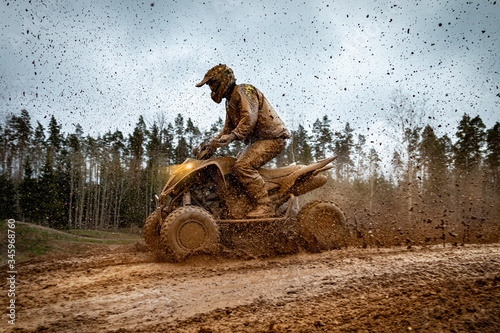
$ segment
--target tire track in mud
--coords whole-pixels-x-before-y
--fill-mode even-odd
[[[271,320],[278,310],[318,298],[351,293],[365,299],[378,295],[381,301],[400,288],[417,289],[452,280],[456,283],[481,279],[493,279],[500,273],[500,244],[489,245],[456,247],[435,247],[419,249],[352,249],[313,254],[301,254],[285,257],[241,261],[225,258],[199,257],[182,264],[156,263],[148,252],[127,248],[114,252],[21,265],[19,273],[19,331],[99,332],[116,330],[127,331],[159,331],[163,330],[198,331],[202,322],[209,325],[218,321],[213,318],[227,317],[227,326],[216,326],[218,331],[232,331],[231,320],[242,330],[247,327],[249,332],[257,328],[240,319],[246,317],[250,322],[257,320],[260,309],[264,309],[260,315]],[[272,320],[268,326],[259,327],[266,330],[274,328]],[[232,313],[239,313],[239,319],[230,318]],[[314,328],[321,330],[321,322]],[[322,304],[316,300],[312,304]]]

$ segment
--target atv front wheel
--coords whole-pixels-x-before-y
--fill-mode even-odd
[[[145,241],[148,246],[155,252],[160,251],[162,247],[160,239],[160,230],[161,222],[159,216],[160,209],[158,209],[151,213],[148,217],[145,222],[143,229]],[[166,216],[163,212],[161,221]]]
[[[337,249],[345,244],[346,228],[345,223],[346,219],[344,214],[336,205],[331,202],[325,201],[313,201],[304,206],[299,213],[298,222],[299,232],[306,244],[306,246],[310,251],[317,252],[323,250]]]
[[[167,216],[162,225],[160,233],[161,237],[161,242],[166,251],[174,256],[177,261],[181,261],[190,255],[201,253],[212,253],[217,252],[219,244],[219,231],[214,219],[210,213],[200,207],[194,206],[185,206],[176,209]]]

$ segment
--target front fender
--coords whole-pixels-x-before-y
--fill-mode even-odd
[[[225,178],[224,176],[232,172],[232,169],[236,159],[232,157],[219,157],[214,159],[204,160],[188,159],[182,164],[169,167],[169,171],[171,174],[162,192],[162,195],[167,195],[179,188],[183,188],[188,184],[191,179],[201,171],[210,168],[216,168],[218,174],[222,180],[225,187]]]

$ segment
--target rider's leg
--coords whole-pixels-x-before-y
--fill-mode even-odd
[[[266,189],[264,181],[257,170],[259,168],[278,155],[279,155],[285,146],[285,139],[274,139],[272,140],[260,140],[255,142],[245,149],[239,156],[234,166],[234,170],[238,180],[244,185],[247,192],[254,200],[257,205],[254,210],[248,213],[246,217],[258,217],[269,216],[272,212],[272,206]]]

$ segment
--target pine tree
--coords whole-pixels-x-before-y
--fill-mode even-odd
[[[160,131],[155,121],[148,133],[148,140],[146,144],[146,154],[148,158],[147,165],[148,169],[154,169],[158,167],[159,163],[161,147],[161,140]]]
[[[135,180],[138,182],[140,178],[139,175],[142,168],[142,164],[144,156],[144,147],[148,134],[149,134],[147,130],[146,125],[142,116],[140,116],[138,122],[135,127],[133,133],[129,137],[129,141],[128,150],[130,155],[131,161],[131,165],[130,170],[132,173]]]
[[[165,162],[161,164],[166,166],[171,165],[175,163],[174,138],[174,129],[171,123],[168,123],[168,124],[167,128],[163,129],[162,131],[162,135],[161,150],[164,161]]]
[[[500,174],[500,122],[496,122],[492,128],[487,131],[486,144],[487,142],[486,154],[486,161],[488,169],[489,181],[495,186],[497,191],[500,190],[499,178]]]
[[[211,139],[221,131],[224,125],[224,123],[221,117],[219,117],[215,123],[211,124],[211,125],[208,131],[204,132],[203,137],[203,141],[206,142],[210,141]]]
[[[420,134],[420,128],[410,128],[408,127],[405,132],[404,141],[406,144],[406,152],[407,156],[406,171],[406,178],[405,180],[407,184],[408,212],[408,220],[410,224],[414,222],[414,213],[415,199],[418,195],[418,184],[417,180],[418,178],[417,173],[419,169],[418,164],[419,160],[418,157],[418,145]]]
[[[291,132],[291,139],[287,148],[287,159],[288,165],[295,162],[299,164],[309,164],[313,161],[313,156],[311,146],[309,145],[310,137],[304,127],[300,123],[297,130]]]
[[[70,188],[68,208],[68,224],[69,228],[82,228],[81,222],[83,217],[83,197],[85,193],[85,181],[86,169],[83,142],[83,129],[78,123],[75,129],[75,133],[71,134],[67,137],[67,146],[69,157],[69,166],[68,166],[70,177]]]
[[[145,155],[144,148],[149,133],[146,127],[146,125],[142,116],[140,116],[132,135],[129,136],[128,151],[130,160],[129,169],[129,176],[127,188],[124,195],[124,206],[123,216],[127,223],[128,224],[137,224],[144,220],[148,210],[147,205],[149,205],[149,199],[146,194],[146,185],[143,179],[145,179],[142,167],[143,159]],[[145,204],[146,200],[148,204]]]
[[[424,188],[434,193],[438,193],[440,189],[442,189],[446,180],[448,160],[447,151],[447,147],[449,139],[447,137],[439,138],[435,135],[433,128],[428,124],[423,130],[421,136],[421,140],[418,146],[418,153],[421,160],[422,172],[422,176]]]
[[[369,170],[369,188],[370,192],[369,197],[369,206],[370,212],[373,211],[373,205],[376,185],[380,177],[379,168],[380,170],[380,164],[381,160],[376,150],[372,147],[369,152],[368,156]]]
[[[174,124],[175,122],[175,132],[177,143],[175,150],[176,154],[175,163],[178,164],[182,163],[190,154],[188,141],[186,139],[184,135],[185,133],[184,120],[183,116],[179,113],[175,119]]]
[[[70,228],[67,217],[69,212],[69,200],[71,193],[71,179],[70,175],[71,171],[71,165],[67,142],[65,137],[61,134],[62,138],[63,138],[59,155],[55,167],[57,187],[59,192],[59,196],[63,204],[64,212],[63,220],[60,222],[65,223],[59,227],[61,228]]]
[[[176,164],[180,164],[182,163],[190,156],[189,145],[185,137],[183,136],[178,139],[177,143],[176,152]]]
[[[61,125],[57,123],[56,118],[52,114],[49,124],[49,136],[47,139],[47,145],[50,152],[50,157],[52,158],[52,162],[54,162],[64,142],[63,134],[62,136],[61,131]]]
[[[338,157],[336,161],[337,171],[337,179],[342,180],[344,179],[349,180],[349,176],[353,163],[351,157],[352,150],[354,145],[353,140],[353,130],[350,126],[349,122],[347,122],[343,131],[335,133],[336,138],[334,144],[334,149],[335,153]]]
[[[355,160],[355,167],[356,179],[361,179],[362,175],[362,171],[364,168],[364,162],[366,155],[364,151],[364,147],[366,143],[366,138],[363,134],[358,134],[357,142],[354,146]]]
[[[395,180],[396,185],[400,185],[403,181],[403,174],[404,164],[400,154],[397,149],[393,152],[393,156],[391,160],[391,164],[393,172],[393,176]]]
[[[455,190],[453,194],[454,201],[455,218],[462,221],[463,224],[468,226],[475,225],[479,222],[471,219],[472,215],[475,215],[474,211],[478,212],[482,204],[481,199],[483,187],[478,184],[484,184],[483,161],[483,151],[486,140],[485,126],[479,116],[472,118],[467,114],[464,114],[459,124],[456,134],[457,140],[453,147],[453,154],[455,170]]]
[[[43,126],[40,122],[37,122],[37,127],[35,128],[34,135],[32,141],[32,150],[31,154],[33,157],[32,162],[33,174],[35,178],[41,175],[41,173],[44,163],[43,157],[45,156],[46,141],[45,136],[45,130]]]
[[[19,203],[23,220],[23,221],[35,223],[39,223],[41,217],[39,211],[40,200],[44,200],[39,190],[37,180],[33,176],[33,171],[31,167],[31,160],[29,156],[26,160],[25,166],[24,177],[22,181],[19,186]]]
[[[194,147],[198,145],[201,141],[201,132],[198,127],[194,125],[190,117],[187,119],[185,133],[188,137],[187,142],[187,148],[189,153],[188,157],[191,153]]]
[[[109,212],[110,216],[109,219],[111,220],[114,230],[118,229],[121,219],[121,213],[122,203],[124,195],[125,179],[126,174],[122,162],[125,152],[125,141],[122,131],[117,130],[110,136],[111,148],[111,181],[112,188],[110,192],[110,199],[111,203]]]
[[[2,142],[3,144],[0,150],[2,153],[2,172],[5,177],[10,180],[12,177],[14,171],[13,168],[14,159],[16,155],[15,135],[14,134],[13,126],[14,122],[12,114],[11,116],[7,118],[7,123],[3,130],[2,136],[3,138]]]
[[[6,176],[5,174],[0,174],[0,219],[15,219],[16,217],[15,189],[15,186],[11,178]]]
[[[19,184],[23,177],[24,166],[24,162],[26,157],[28,153],[28,149],[30,145],[30,141],[32,133],[32,127],[30,122],[30,118],[29,114],[26,109],[23,109],[20,116],[12,116],[11,120],[10,120],[13,131],[13,137],[15,141],[16,152],[17,158],[17,167],[18,167],[16,180]]]
[[[333,135],[330,127],[331,125],[331,121],[326,114],[324,115],[321,121],[318,118],[313,124],[313,130],[314,152],[314,157],[317,159],[325,159],[327,152],[332,150],[332,139]]]
[[[455,165],[460,171],[469,173],[474,169],[479,167],[482,160],[483,148],[486,139],[485,126],[480,117],[478,116],[472,118],[467,114],[465,114],[460,122],[456,134],[458,139],[453,148],[454,152]]]
[[[42,175],[38,187],[38,194],[34,196],[38,198],[44,198],[39,203],[41,222],[44,225],[53,228],[61,228],[65,226],[65,217],[64,202],[60,195],[60,189],[57,182],[57,177],[53,167],[52,157],[49,150],[46,155],[46,161],[42,171]]]
[[[161,141],[160,131],[155,121],[149,132],[148,137],[148,141],[146,145],[146,150],[148,158],[146,170],[145,170],[147,179],[146,190],[146,197],[150,199],[146,204],[146,215],[150,214],[152,210],[154,210],[155,203],[152,199],[155,193],[159,192],[161,187],[160,180],[161,178],[158,172],[160,169]]]

